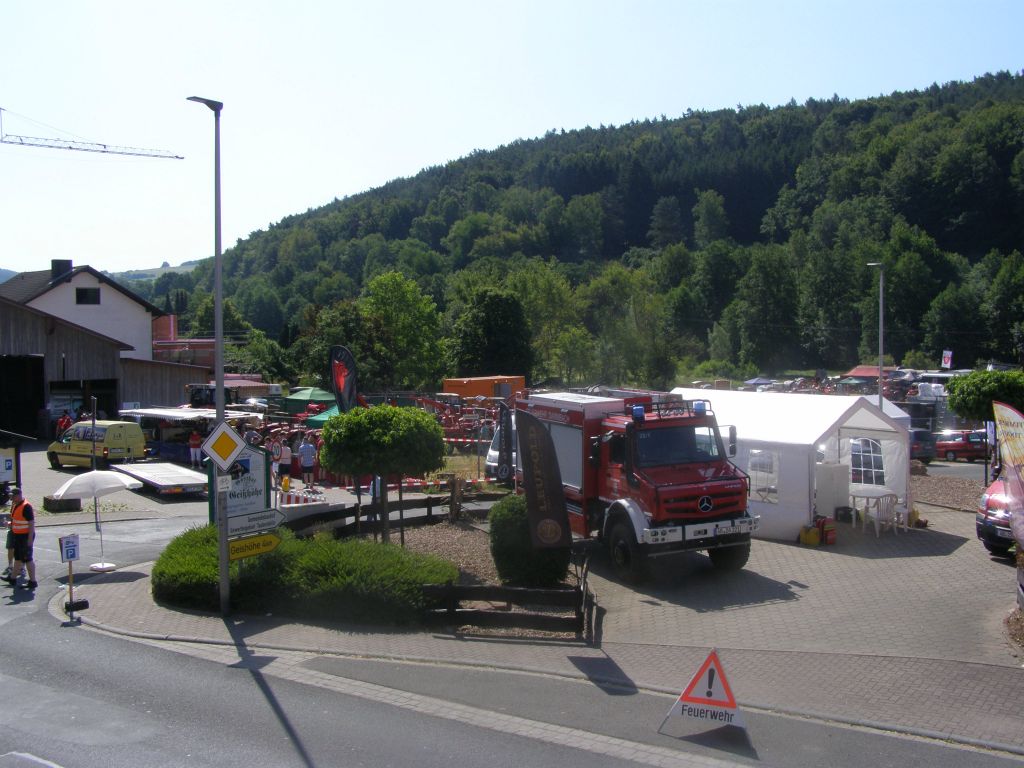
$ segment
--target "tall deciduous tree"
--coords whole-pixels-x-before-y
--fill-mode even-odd
[[[660,249],[682,241],[684,237],[684,228],[682,212],[677,197],[661,197],[655,205],[652,212],[648,234],[648,240],[652,247]]]
[[[702,249],[716,241],[728,238],[729,234],[729,222],[725,210],[724,197],[714,190],[695,190],[697,201],[692,209],[694,224],[694,241],[697,248]]]
[[[367,326],[366,353],[372,357],[377,367],[379,382],[385,389],[420,389],[436,385],[442,371],[440,339],[440,318],[433,301],[422,293],[415,282],[396,272],[387,272],[375,278],[369,283],[366,295],[357,302]]]
[[[510,293],[488,288],[476,293],[468,308],[456,322],[452,341],[453,359],[458,376],[477,376],[501,374],[521,374],[530,378],[533,356],[529,329],[521,303],[518,298]]]
[[[740,360],[757,365],[759,369],[772,373],[783,369],[794,361],[794,353],[798,346],[798,332],[796,320],[796,278],[787,251],[779,246],[754,246],[750,267],[740,282],[735,302],[740,333]]]

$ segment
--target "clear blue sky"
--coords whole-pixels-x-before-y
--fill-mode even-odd
[[[185,160],[144,159],[0,145],[0,267],[20,271],[48,268],[53,257],[112,271],[177,264],[213,253],[213,115],[206,107],[185,101],[191,94],[222,101],[223,247],[283,218],[468,154],[557,129],[610,125],[698,110],[832,97],[861,98],[1023,68],[1024,3],[1019,0],[857,0],[705,0],[647,1],[517,0],[513,2],[407,0],[271,2],[264,0],[177,0],[172,3],[53,0],[49,3],[7,2],[0,5],[0,97],[4,133],[171,150]]]

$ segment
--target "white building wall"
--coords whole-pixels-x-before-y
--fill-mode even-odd
[[[152,360],[152,315],[140,304],[106,283],[102,283],[90,273],[77,273],[69,283],[62,282],[29,303],[30,307],[46,312],[85,328],[131,345],[135,349],[121,352],[121,356],[135,359]],[[98,288],[100,293],[100,304],[76,304],[76,288]]]

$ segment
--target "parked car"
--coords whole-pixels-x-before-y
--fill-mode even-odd
[[[965,459],[972,462],[978,459],[986,459],[990,457],[991,452],[987,442],[987,433],[983,430],[949,430],[936,434],[936,455],[948,461],[955,461],[959,459]]]
[[[1009,499],[1006,493],[1006,488],[1002,479],[997,479],[992,482],[981,496],[976,517],[976,533],[986,549],[993,555],[1006,558],[1015,543],[1010,525]]]
[[[910,458],[918,460],[927,465],[937,455],[936,446],[936,438],[932,433],[925,429],[910,429]]]

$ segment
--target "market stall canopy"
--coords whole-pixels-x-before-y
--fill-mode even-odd
[[[215,423],[217,418],[216,409],[210,409],[182,407],[178,408],[144,408],[119,410],[121,417],[152,418],[168,422],[201,421]],[[254,419],[261,422],[265,416],[261,413],[253,411],[233,410],[225,410],[225,420],[229,421]]]
[[[294,414],[305,410],[309,403],[335,403],[336,399],[334,394],[325,390],[317,388],[310,387],[308,388],[302,388],[282,399],[284,406],[285,412],[289,414]]]
[[[305,419],[305,424],[312,428],[322,428],[328,419],[339,414],[338,405],[334,405],[325,411]]]

